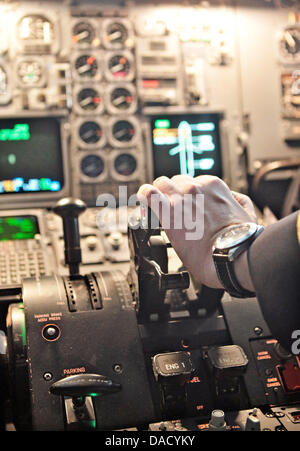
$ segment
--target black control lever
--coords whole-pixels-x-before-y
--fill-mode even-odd
[[[70,276],[75,276],[79,274],[79,266],[81,262],[81,256],[80,239],[78,218],[87,208],[86,204],[81,200],[72,198],[63,198],[53,208],[54,213],[61,217],[63,221],[63,225],[65,249],[65,262],[69,267]]]
[[[157,313],[162,317],[168,314],[169,305],[164,302],[167,290],[178,289],[187,289],[190,284],[190,278],[187,271],[183,271],[175,273],[169,273],[168,268],[168,260],[167,249],[171,245],[164,240],[162,234],[162,228],[158,219],[153,212],[146,206],[142,205],[135,210],[129,219],[129,245],[131,256],[131,269],[128,276],[128,280],[133,290],[134,300],[140,321],[147,320],[151,313]]]
[[[86,374],[75,375],[64,378],[52,384],[49,390],[51,394],[61,396],[65,396],[77,398],[80,397],[91,396],[96,394],[101,395],[112,394],[117,392],[121,390],[121,385],[112,381],[108,378],[102,375],[84,373]]]

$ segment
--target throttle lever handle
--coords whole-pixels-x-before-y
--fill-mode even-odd
[[[108,394],[112,394],[117,392],[121,390],[121,385],[112,381],[108,378],[102,375],[85,373],[84,374],[69,376],[58,381],[52,384],[49,390],[51,394],[61,396],[77,397],[86,396],[90,396],[94,394],[104,395]]]

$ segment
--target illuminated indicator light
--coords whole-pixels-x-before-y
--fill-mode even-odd
[[[61,187],[61,183],[58,181],[54,181],[48,178],[36,179],[29,179],[26,184],[22,177],[18,177],[12,180],[6,180],[0,181],[0,193],[5,193],[18,192],[22,191],[25,192],[48,191],[60,191]]]
[[[269,355],[263,355],[261,356],[257,356],[257,360],[262,360],[271,359],[271,356]]]
[[[215,124],[213,123],[200,123],[193,126],[191,126],[191,128],[199,131],[214,131],[215,129]]]
[[[158,128],[167,129],[165,128],[170,128],[170,120],[166,119],[159,119],[155,121],[155,127]]]
[[[177,143],[177,139],[175,137],[171,137],[172,136],[168,137],[165,138],[163,137],[154,138],[154,144],[157,145],[173,145]]]
[[[198,376],[196,376],[192,378],[189,382],[190,383],[200,383],[201,382]]]
[[[94,56],[90,56],[87,60],[87,64],[92,65],[95,60],[95,57]]]
[[[40,180],[38,179],[31,179],[28,181],[27,188],[30,191],[39,191],[40,189]]]
[[[143,87],[146,88],[158,88],[159,86],[159,80],[143,80]]]
[[[124,65],[126,64],[127,60],[125,57],[121,57],[123,58],[120,58],[120,63]]]
[[[267,387],[269,388],[274,387],[278,387],[282,385],[278,382],[274,382],[276,383],[267,383]]]
[[[51,187],[50,190],[53,191],[60,191],[61,187],[60,183],[58,181],[54,181],[51,183]]]
[[[131,103],[133,101],[133,97],[131,96],[126,96],[126,102]]]
[[[119,71],[121,72],[117,72],[113,73],[113,76],[116,77],[124,77],[128,74],[124,71]]]
[[[196,168],[198,167],[199,169],[204,170],[211,170],[215,163],[213,159],[209,158],[205,159],[203,159],[194,162]]]
[[[49,191],[51,188],[51,179],[47,178],[42,178],[40,181],[40,187],[41,191]]]
[[[13,180],[3,180],[4,191],[7,192],[14,192],[14,184]]]
[[[102,99],[99,97],[94,97],[93,100],[94,103],[101,103]]]
[[[29,126],[28,124],[15,124],[15,125],[13,129],[0,129],[0,141],[13,141],[28,140],[30,139],[30,135]]]
[[[22,178],[16,178],[12,181],[14,182],[15,190],[17,193],[24,184],[24,179]]]
[[[14,165],[16,162],[16,156],[14,154],[10,154],[9,156],[8,154],[8,161],[10,165]]]

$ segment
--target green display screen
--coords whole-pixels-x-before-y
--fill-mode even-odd
[[[36,216],[8,216],[4,217],[0,217],[0,241],[15,240],[19,240],[34,239],[35,235],[39,233],[38,221]]]
[[[25,141],[29,140],[31,136],[30,134],[29,125],[26,123],[22,124],[15,124],[12,129],[6,128],[0,129],[0,141],[20,141],[24,140]]]

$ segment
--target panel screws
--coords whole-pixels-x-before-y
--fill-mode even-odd
[[[120,364],[115,364],[113,368],[113,369],[116,373],[121,374],[123,371],[122,365]]]
[[[48,381],[52,380],[53,376],[50,372],[45,372],[47,373],[44,373],[43,377],[45,381]]]
[[[257,326],[257,327],[254,328],[254,333],[257,335],[261,335],[263,331],[263,329],[262,328]]]

